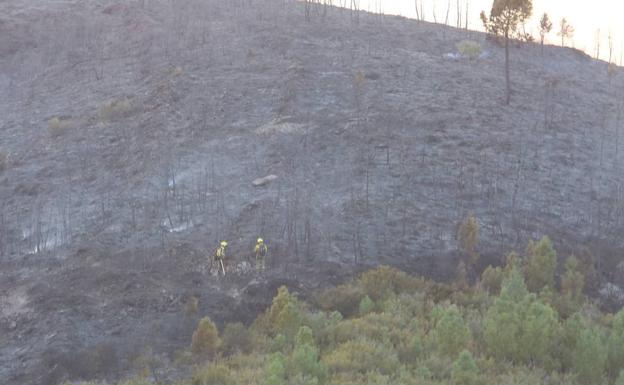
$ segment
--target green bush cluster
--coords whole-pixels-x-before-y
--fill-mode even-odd
[[[221,334],[208,318],[201,319],[189,350],[203,357],[191,378],[180,384],[202,385],[206,384],[229,385],[257,384],[280,385],[349,385],[354,384],[387,385],[441,385],[514,384],[624,385],[624,309],[615,315],[603,314],[583,294],[584,275],[575,257],[568,258],[561,276],[556,277],[557,256],[551,241],[545,238],[530,244],[524,257],[510,254],[506,266],[486,268],[477,284],[461,288],[457,285],[442,284],[411,276],[386,266],[366,272],[353,281],[318,294],[312,306],[300,300],[285,287],[280,287],[269,308],[249,327],[238,323],[225,325]]]

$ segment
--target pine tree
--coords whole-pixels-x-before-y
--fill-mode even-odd
[[[510,54],[509,50],[510,40],[521,34],[518,28],[518,26],[523,24],[530,16],[532,12],[532,0],[494,0],[490,14],[490,19],[486,17],[482,11],[481,18],[487,31],[496,35],[504,37],[505,51],[505,69],[506,91],[506,105],[510,104],[511,93],[510,74]]]
[[[552,243],[548,237],[544,236],[539,242],[535,243],[531,241],[527,248],[527,262],[525,267],[526,281],[528,289],[534,293],[538,293],[545,287],[554,288],[554,278],[557,262],[557,255]]]
[[[481,276],[481,285],[489,294],[496,295],[500,292],[503,279],[503,270],[499,267],[492,267],[490,264],[483,272]]]
[[[601,382],[607,359],[607,349],[605,345],[604,333],[596,327],[587,327],[581,331],[576,346],[574,353],[574,369],[581,384],[591,385],[596,384]]]
[[[480,383],[479,378],[479,369],[474,360],[471,353],[464,349],[459,355],[458,359],[453,364],[451,374],[451,378],[454,385],[475,385]]]
[[[464,320],[457,307],[451,306],[443,311],[443,313],[435,329],[437,344],[440,352],[449,356],[455,356],[466,347],[470,337],[470,332],[464,321]]]
[[[460,248],[467,257],[470,266],[477,266],[479,256],[476,250],[476,246],[478,242],[478,237],[479,229],[477,220],[474,216],[470,216],[465,221],[460,224],[457,236],[457,238]]]
[[[197,328],[192,336],[191,351],[196,354],[206,355],[210,356],[214,354],[220,346],[221,342],[218,334],[218,330],[215,325],[209,317],[205,317],[200,320]]]
[[[534,362],[549,365],[549,352],[558,330],[558,322],[555,311],[551,307],[539,300],[534,295],[529,293],[520,274],[516,269],[512,269],[509,277],[504,280],[500,295],[489,309],[484,320],[484,337],[489,351],[495,358],[511,360],[520,363],[529,363]]]
[[[565,267],[565,272],[561,280],[561,293],[559,310],[562,317],[567,317],[577,311],[582,305],[584,301],[583,292],[585,279],[584,275],[580,269],[579,263],[576,257],[571,256],[566,260]]]
[[[324,364],[319,361],[319,352],[314,342],[312,330],[306,326],[302,326],[299,330],[297,334],[295,346],[289,361],[289,378],[293,379],[292,383],[311,385],[322,384],[325,382],[328,372]]]

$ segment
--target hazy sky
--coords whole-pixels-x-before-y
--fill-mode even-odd
[[[595,56],[597,30],[600,29],[601,42],[600,53],[601,58],[608,60],[608,36],[610,30],[614,38],[614,59],[619,65],[624,39],[624,0],[533,0],[534,9],[532,21],[527,25],[527,32],[531,32],[537,39],[539,19],[544,12],[548,13],[554,25],[548,40],[554,44],[560,44],[560,39],[556,34],[556,30],[559,25],[559,20],[564,16],[575,28],[574,39],[567,44],[583,50],[592,56]],[[414,0],[360,0],[361,9],[378,10],[380,5],[385,14],[397,14],[409,17],[415,17]],[[483,30],[478,14],[484,9],[488,15],[492,4],[492,0],[469,0],[469,28]],[[427,21],[433,21],[433,9],[435,5],[438,22],[444,22],[448,0],[417,0],[424,3],[425,14]],[[457,0],[451,0],[451,9],[449,19],[451,25],[455,25]],[[460,0],[461,7],[465,7],[466,0]]]

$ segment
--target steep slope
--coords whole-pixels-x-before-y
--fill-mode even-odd
[[[338,278],[325,276],[339,263],[347,275],[353,263],[393,263],[409,270],[440,277],[453,277],[458,254],[455,236],[458,223],[471,214],[478,218],[480,229],[479,251],[485,262],[497,261],[512,248],[522,251],[528,240],[547,234],[564,255],[570,252],[596,255],[604,279],[618,284],[618,258],[622,251],[623,169],[620,140],[623,78],[619,71],[609,77],[606,63],[593,61],[576,51],[552,47],[518,46],[512,50],[512,106],[503,106],[503,56],[500,48],[480,34],[399,18],[362,14],[357,20],[345,9],[317,10],[308,24],[298,3],[278,1],[46,1],[12,0],[0,3],[0,34],[9,37],[0,44],[0,145],[9,160],[0,175],[0,275],[2,286],[3,370],[12,382],[40,383],[27,369],[45,363],[32,372],[44,377],[68,351],[91,348],[115,335],[136,347],[159,336],[163,351],[181,346],[189,329],[162,334],[163,325],[140,329],[146,319],[167,319],[165,325],[176,325],[183,301],[192,293],[208,298],[201,309],[220,321],[241,315],[228,307],[250,278],[223,284],[204,273],[205,259],[220,238],[231,240],[231,255],[242,261],[260,234],[270,243],[273,267],[286,265],[303,270],[311,288]],[[457,43],[465,38],[481,42],[485,53],[477,60],[453,57]],[[273,174],[278,179],[258,187],[252,181]],[[277,282],[290,275],[289,271],[272,274]],[[83,374],[68,369],[53,378]],[[326,268],[313,274],[304,264]]]

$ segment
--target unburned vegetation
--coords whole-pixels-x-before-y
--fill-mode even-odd
[[[208,317],[200,319],[188,349],[180,352],[176,370],[185,373],[192,369],[191,377],[174,383],[181,385],[305,384],[322,385],[366,384],[373,385],[449,384],[458,385],[497,384],[515,385],[534,384],[570,385],[622,384],[624,377],[624,310],[612,314],[603,312],[583,294],[585,276],[575,257],[568,257],[563,275],[556,277],[550,268],[556,253],[547,237],[530,243],[524,256],[510,254],[504,266],[487,268],[474,284],[468,285],[464,282],[439,283],[386,266],[367,271],[352,281],[320,292],[308,301],[303,301],[284,286],[280,287],[270,306],[248,326],[238,323],[227,324],[220,332]],[[140,384],[146,379],[139,374],[134,383]]]

